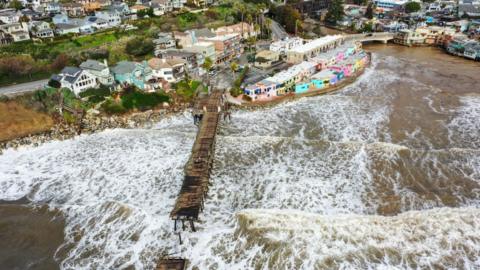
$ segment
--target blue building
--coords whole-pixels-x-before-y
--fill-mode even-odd
[[[151,90],[149,86],[148,81],[152,79],[153,77],[151,68],[148,65],[146,61],[140,63],[128,61],[120,61],[116,66],[111,69],[114,76],[115,81],[120,84],[125,84],[134,85],[138,88],[142,90]]]

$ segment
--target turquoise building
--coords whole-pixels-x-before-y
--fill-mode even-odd
[[[153,78],[152,69],[148,66],[146,60],[140,63],[128,61],[120,61],[116,66],[112,68],[112,72],[114,76],[115,81],[120,84],[125,84],[134,85],[138,88],[142,90],[150,90],[149,86],[148,81]]]

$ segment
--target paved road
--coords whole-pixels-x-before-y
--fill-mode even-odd
[[[44,79],[46,80],[41,80],[25,83],[8,86],[2,87],[0,87],[0,95],[14,95],[29,92],[36,90],[41,89],[48,83],[48,79]]]
[[[271,20],[271,29],[274,41],[275,40],[281,40],[287,37],[288,37],[288,35],[287,33],[281,25],[277,22],[273,20]]]

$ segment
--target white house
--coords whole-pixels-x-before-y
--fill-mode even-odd
[[[91,26],[93,30],[99,30],[111,28],[107,20],[93,16],[88,16],[84,18],[85,25]]]
[[[112,85],[114,82],[114,78],[112,74],[110,72],[107,61],[105,59],[103,63],[95,60],[92,60],[88,59],[88,60],[80,64],[80,68],[83,70],[88,72],[95,77],[98,82],[99,83],[105,85]]]
[[[58,24],[65,24],[69,23],[69,17],[65,14],[59,14],[55,15],[52,19],[53,24],[57,25]]]
[[[49,2],[51,3],[47,3],[45,8],[45,12],[51,14],[55,14],[60,13],[61,9],[61,7],[59,3],[57,2]]]
[[[275,52],[279,52],[277,53],[283,54],[287,51],[290,50],[295,47],[301,46],[303,43],[303,39],[297,37],[291,38],[285,38],[287,39],[277,41],[270,44],[269,50]]]
[[[39,38],[46,38],[53,37],[54,35],[53,31],[50,27],[50,24],[44,21],[31,21],[29,22],[28,23],[28,28],[32,35],[33,36]]]
[[[105,11],[99,11],[95,12],[95,17],[102,19],[108,22],[109,27],[114,27],[118,26],[122,23],[121,18],[121,13],[115,10],[110,10],[112,11],[107,10]]]
[[[67,88],[73,91],[77,96],[82,92],[90,88],[94,88],[98,86],[98,84],[95,77],[87,71],[81,69],[76,67],[65,67],[58,75],[54,75],[51,79],[59,82],[62,88]]]
[[[9,23],[11,24],[6,24],[0,25],[0,31],[4,31],[3,32],[11,35],[13,39],[14,42],[24,41],[25,40],[29,40],[30,38],[28,27],[26,23]]]
[[[212,63],[216,63],[216,55],[215,44],[211,42],[198,42],[193,45],[188,47],[183,48],[183,50],[189,52],[193,52],[198,54],[201,55],[196,57],[202,60],[203,61],[198,61],[200,65],[203,64],[204,60],[208,57],[209,58],[214,62]]]
[[[68,24],[60,23],[55,25],[56,28],[55,31],[57,34],[62,35],[70,33],[74,33],[76,34],[80,33],[80,27],[76,25],[72,24]]]
[[[4,9],[0,10],[0,22],[2,22],[6,24],[15,23],[19,21],[21,14],[22,13],[18,12],[14,9],[8,8],[10,9]]]
[[[163,79],[169,83],[176,82],[182,78],[185,74],[185,69],[187,65],[187,61],[180,59],[167,59],[153,58],[148,61],[149,68],[151,68],[154,77]]]

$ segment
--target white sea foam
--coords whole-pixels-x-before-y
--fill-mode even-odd
[[[332,215],[320,215],[294,210],[262,209],[248,209],[237,212],[232,218],[230,228],[220,228],[210,227],[198,235],[198,242],[187,253],[192,260],[192,265],[201,269],[420,269],[477,269],[480,265],[479,255],[480,251],[480,221],[478,217],[480,210],[476,208],[438,208],[424,211],[409,211],[393,217],[348,214]]]
[[[182,182],[183,166],[189,155],[196,131],[189,114],[168,118],[148,129],[107,131],[62,142],[51,142],[36,148],[26,147],[19,150],[7,150],[0,158],[0,199],[18,199],[26,196],[35,203],[46,203],[63,211],[66,219],[65,242],[55,255],[64,269],[151,269],[161,254],[177,252],[191,261],[190,268],[207,269],[367,269],[440,268],[445,267],[471,269],[479,266],[480,250],[478,210],[469,208],[425,210],[437,207],[453,206],[457,207],[480,206],[480,154],[465,139],[476,142],[479,137],[475,109],[479,102],[465,100],[449,125],[454,148],[432,146],[434,138],[423,128],[400,131],[409,135],[404,141],[393,141],[390,120],[395,112],[391,102],[399,95],[389,90],[393,84],[410,81],[384,67],[403,68],[406,62],[392,57],[376,58],[371,68],[353,85],[333,95],[302,99],[275,107],[251,112],[235,112],[231,123],[224,124],[217,141],[212,183],[197,233],[183,233],[184,246],[179,247],[168,216]],[[438,114],[449,113],[430,99],[420,99],[429,110]],[[407,212],[394,217],[380,217],[377,213],[396,214]],[[464,130],[470,130],[473,137],[465,137]],[[411,117],[419,113],[412,108]],[[269,210],[244,210],[254,208]]]
[[[259,110],[252,112],[237,112],[232,115],[235,124],[230,126],[222,133],[240,137],[261,136],[290,136],[295,133],[298,138],[315,139],[325,139],[335,141],[367,141],[388,140],[383,136],[388,136],[382,129],[388,121],[389,107],[377,98],[365,98],[327,95],[291,102],[278,107]]]
[[[447,125],[450,143],[455,147],[468,147],[478,149],[480,148],[480,94],[473,95],[460,96],[461,107],[457,108],[454,116]]]
[[[160,124],[164,129],[112,130],[60,142],[52,142],[33,149],[7,150],[0,158],[0,199],[17,199],[25,196],[36,203],[46,203],[63,211],[66,219],[65,243],[56,255],[63,269],[119,269],[133,266],[137,269],[150,268],[162,253],[176,251],[176,238],[172,235],[172,224],[168,217],[183,179],[183,166],[188,158],[195,134],[195,129],[189,118],[177,117]]]

